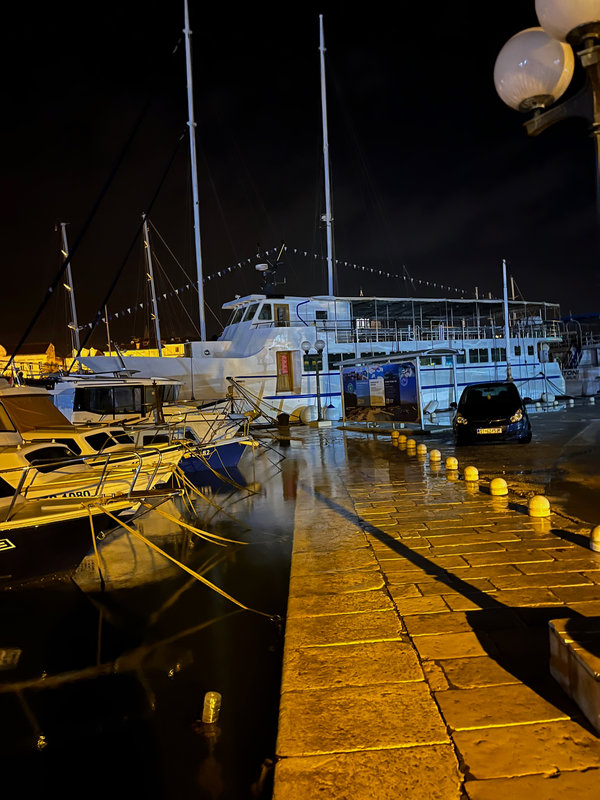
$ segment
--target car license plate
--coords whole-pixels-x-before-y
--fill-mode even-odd
[[[492,427],[490,428],[481,428],[477,429],[477,433],[480,434],[498,434],[502,433],[502,428],[500,427]]]

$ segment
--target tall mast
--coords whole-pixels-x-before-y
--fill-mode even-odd
[[[206,341],[206,331],[202,263],[200,236],[199,206],[197,176],[197,165],[195,139],[195,129],[196,125],[194,117],[191,54],[191,32],[189,25],[188,2],[184,0],[184,10],[185,26],[184,30],[185,40],[188,107],[188,118],[190,150],[190,163],[193,199],[194,227],[194,232],[198,285],[199,317],[201,340]]]
[[[506,260],[503,258],[503,287],[504,309],[505,344],[506,354],[507,375],[506,377],[507,381],[512,381],[512,376],[511,371],[509,350],[510,342],[509,315],[508,306],[507,276],[506,275]]]
[[[79,353],[80,349],[80,343],[79,330],[76,309],[75,298],[70,259],[66,267],[67,277],[67,283],[64,285],[68,293],[69,297],[71,312],[71,322],[67,325],[70,331],[72,352]],[[69,253],[66,232],[66,223],[61,222],[62,247],[62,253],[65,259],[69,259]]]
[[[325,52],[324,39],[323,15],[319,15],[320,27],[320,61],[323,140],[324,167],[325,181],[325,195],[326,211],[325,218],[327,241],[328,285],[328,293],[331,297],[334,293],[334,254],[333,231],[333,219],[331,205],[331,185],[328,140],[326,94],[325,71],[325,63],[324,56]]]
[[[147,274],[151,289],[155,334],[159,356],[163,356],[162,349],[161,336],[155,287],[153,271],[153,267],[147,218],[145,214],[142,214],[143,220],[144,243],[146,255]]]

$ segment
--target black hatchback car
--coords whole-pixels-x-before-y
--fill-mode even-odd
[[[525,405],[516,386],[512,381],[467,385],[461,395],[453,421],[453,431],[456,445],[481,443],[504,442],[529,443],[532,437],[532,429]]]

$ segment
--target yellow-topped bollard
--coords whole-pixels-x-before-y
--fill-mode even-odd
[[[424,456],[427,454],[427,447],[424,443],[420,443],[416,445],[417,455]]]
[[[441,460],[441,453],[438,449],[434,449],[430,451],[430,461],[433,462],[440,462]]]
[[[529,516],[536,517],[545,517],[550,515],[550,505],[548,499],[542,495],[536,495],[528,500],[528,510]]]
[[[445,464],[445,468],[448,470],[458,470],[458,460],[455,456],[450,456],[446,458]]]
[[[600,525],[594,527],[591,532],[590,537],[590,548],[596,552],[600,552]]]
[[[473,482],[479,480],[479,476],[478,469],[474,466],[466,466],[464,472],[464,480]]]
[[[490,493],[495,496],[502,496],[508,494],[508,487],[506,481],[502,478],[494,478],[490,484]]]
[[[400,432],[398,430],[394,429],[391,432],[392,441],[393,439],[397,440],[399,437],[400,436]]]
[[[398,444],[401,448],[406,447],[407,440],[407,436],[404,434],[400,434],[398,438]]]
[[[415,447],[416,449],[416,440],[413,438],[408,438],[406,442],[407,448],[410,448]]]

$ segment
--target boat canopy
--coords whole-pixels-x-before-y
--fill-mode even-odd
[[[5,392],[0,395],[0,405],[15,426],[16,430],[22,433],[43,428],[64,429],[65,431],[74,429],[64,415],[54,404],[50,395],[43,393],[29,393],[16,390],[12,393]]]

